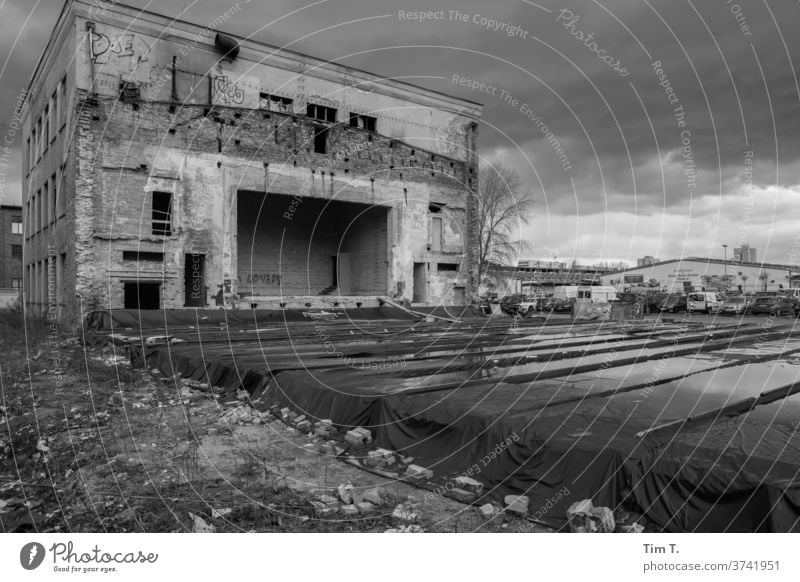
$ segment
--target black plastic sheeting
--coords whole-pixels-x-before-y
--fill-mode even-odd
[[[672,358],[663,381],[649,382],[642,388],[653,362],[607,368],[602,375],[572,374],[569,360],[553,362],[547,379],[519,382],[500,367],[462,371],[464,381],[436,385],[437,371],[426,373],[422,390],[419,378],[407,374],[414,358],[406,366],[376,345],[375,353],[386,359],[373,371],[375,354],[364,353],[365,362],[347,365],[319,349],[318,341],[271,349],[257,343],[181,344],[145,347],[148,365],[233,390],[244,386],[262,410],[274,404],[301,412],[311,419],[330,419],[342,427],[364,426],[373,430],[376,445],[410,455],[447,482],[464,473],[486,484],[485,500],[501,500],[507,494],[528,494],[530,514],[558,529],[565,526],[567,508],[574,501],[590,498],[595,505],[612,507],[633,506],[665,531],[800,531],[800,443],[793,409],[770,420],[754,398],[744,399],[742,407],[730,406],[706,389],[702,374],[717,376],[717,390],[732,379],[764,377],[760,386],[732,385],[729,392],[735,400],[763,390],[786,388],[786,400],[793,398],[800,362],[770,362],[761,357],[726,358],[725,339],[702,343],[710,350],[691,367],[692,355]],[[788,342],[776,342],[775,360],[794,349]],[[762,374],[751,366],[779,366],[772,374]],[[673,400],[672,394],[682,402],[653,406],[648,403]],[[679,369],[692,373],[692,381],[680,379]],[[625,361],[627,352],[618,350],[616,362]],[[725,410],[710,417],[702,411]],[[452,356],[441,360],[452,369]],[[404,353],[398,338],[397,354]],[[784,399],[768,406],[783,406]],[[664,341],[653,337],[654,346]]]
[[[688,425],[674,431],[659,431],[640,439],[635,433],[652,428],[654,417],[636,413],[635,405],[615,402],[614,398],[588,398],[582,401],[548,405],[554,393],[561,392],[560,380],[539,381],[528,384],[478,383],[448,391],[408,394],[396,391],[403,383],[358,381],[346,382],[346,375],[316,371],[284,371],[271,374],[262,366],[227,355],[205,353],[205,361],[189,350],[152,349],[148,361],[166,371],[180,371],[184,377],[203,378],[217,385],[241,385],[260,397],[260,408],[275,404],[289,407],[315,419],[331,418],[337,425],[370,427],[378,445],[417,457],[415,463],[431,468],[438,475],[454,477],[465,472],[487,485],[486,499],[500,500],[507,494],[528,494],[531,511],[555,528],[564,526],[566,509],[574,501],[589,498],[594,504],[616,508],[626,500],[667,531],[799,531],[800,507],[800,441],[793,426],[751,419],[749,414],[720,419],[703,426]],[[551,500],[567,490],[568,494],[554,506]],[[661,416],[657,420],[664,422],[682,418]]]
[[[418,317],[400,309],[388,306],[351,309],[310,309],[258,310],[219,310],[199,309],[156,310],[120,309],[98,310],[88,313],[85,319],[85,328],[97,331],[110,331],[116,328],[168,329],[172,327],[201,326],[225,324],[239,326],[266,325],[278,322],[291,322],[310,321],[303,313],[309,312],[313,313],[323,311],[337,313],[342,320],[412,320]],[[414,308],[414,311],[446,318],[484,318],[481,312],[473,306],[438,306]]]

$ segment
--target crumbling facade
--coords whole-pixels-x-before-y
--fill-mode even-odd
[[[102,308],[265,308],[313,305],[370,305],[383,295],[419,303],[462,304],[470,298],[476,285],[476,255],[477,123],[482,109],[477,104],[303,55],[218,33],[213,25],[202,27],[120,5],[76,0],[66,6],[31,81],[24,122],[27,148],[24,162],[26,239],[25,294],[29,308],[43,310],[56,305],[60,317],[75,321],[88,310]]]

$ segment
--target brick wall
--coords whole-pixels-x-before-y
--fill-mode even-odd
[[[71,206],[75,230],[76,288],[85,309],[122,306],[122,280],[139,274],[150,280],[153,270],[145,264],[134,268],[120,259],[123,249],[159,250],[165,254],[161,272],[163,308],[176,308],[184,305],[183,262],[186,253],[207,254],[206,276],[211,306],[217,287],[230,278],[233,292],[249,293],[256,273],[256,291],[266,294],[283,294],[315,294],[330,285],[332,249],[349,246],[352,276],[351,294],[384,294],[404,280],[407,295],[411,293],[410,272],[414,261],[426,260],[427,208],[431,202],[447,205],[449,216],[444,251],[463,264],[457,284],[466,285],[469,269],[464,255],[470,222],[466,189],[476,179],[476,167],[341,124],[329,128],[328,154],[314,153],[313,132],[317,124],[302,117],[278,113],[197,105],[181,107],[163,103],[128,103],[84,97],[77,119],[73,181],[75,193]],[[280,228],[256,229],[251,208],[236,207],[239,191],[271,192],[308,199],[333,199],[379,206],[367,212],[342,240],[340,228],[326,225],[318,229],[308,258],[309,225],[298,216],[285,234],[284,247],[292,256],[277,256]],[[150,230],[152,190],[173,192],[173,234],[169,237],[153,236]],[[389,241],[388,208],[398,209],[402,237]],[[353,212],[338,208],[337,222],[348,223]],[[252,246],[252,232],[258,232],[256,257],[242,251]],[[273,216],[282,215],[282,208],[269,208]],[[279,257],[284,265],[281,273],[275,272]]]

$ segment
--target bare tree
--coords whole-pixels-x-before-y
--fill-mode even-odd
[[[522,180],[514,170],[498,164],[493,165],[482,164],[480,171],[479,188],[476,194],[478,201],[478,241],[479,281],[484,282],[490,262],[508,265],[518,258],[521,252],[529,248],[529,243],[518,238],[520,227],[529,222],[534,200],[532,192],[523,188]]]

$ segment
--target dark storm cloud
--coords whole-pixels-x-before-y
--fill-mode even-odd
[[[514,164],[554,212],[596,212],[605,210],[651,212],[684,208],[688,200],[704,195],[724,195],[741,184],[745,151],[753,150],[756,165],[754,184],[791,186],[799,182],[800,135],[797,86],[792,63],[800,63],[800,47],[789,25],[800,20],[798,3],[740,3],[724,0],[691,3],[682,0],[537,2],[539,6],[516,0],[488,4],[480,1],[400,2],[385,0],[334,0],[303,5],[286,1],[258,3],[239,0],[237,14],[221,27],[228,31],[416,83],[486,104],[481,135],[482,152]],[[11,53],[7,75],[26,82],[59,8],[55,6],[35,11],[23,49]],[[211,22],[236,2],[170,0],[156,4],[133,0],[130,4],[203,24]],[[495,86],[496,94],[470,90],[452,82],[454,74]],[[19,27],[31,8],[19,0],[3,10]],[[418,10],[439,12],[445,17],[422,23],[399,15]],[[553,145],[541,132],[544,124],[570,161],[570,172],[565,172]],[[16,90],[4,84],[2,96],[5,111]],[[627,71],[625,75],[599,58],[600,53]],[[507,26],[493,29],[482,23],[481,16]],[[683,107],[685,126],[681,127],[674,108]],[[653,61],[661,62],[661,79],[654,68]],[[468,16],[466,21],[453,16],[452,10]],[[510,36],[511,26],[523,31]],[[535,171],[526,165],[526,155]]]

